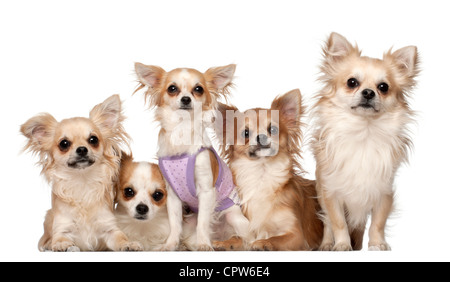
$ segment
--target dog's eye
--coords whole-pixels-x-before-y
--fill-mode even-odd
[[[88,140],[89,144],[90,144],[95,147],[98,146],[99,142],[99,141],[98,137],[94,136],[91,136]]]
[[[124,189],[124,194],[126,198],[130,198],[134,197],[135,193],[133,189],[129,187],[128,187]]]
[[[202,95],[204,92],[204,91],[203,87],[199,86],[198,86],[194,88],[194,92],[198,95]]]
[[[279,132],[279,128],[275,126],[270,126],[269,129],[270,135],[277,135]]]
[[[249,129],[245,129],[242,133],[242,137],[246,139],[249,139],[250,137],[250,133]]]
[[[164,197],[164,194],[162,192],[158,191],[156,191],[152,196],[153,199],[157,202],[161,201]]]
[[[67,151],[70,147],[71,146],[71,142],[65,139],[64,138],[61,142],[60,140],[59,147],[61,151]]]
[[[353,89],[359,86],[359,83],[357,79],[355,78],[350,78],[347,82],[347,86],[352,89]]]
[[[378,85],[378,89],[381,90],[379,91],[385,94],[387,93],[389,89],[389,85],[385,83],[382,83]]]
[[[174,95],[178,93],[178,88],[174,85],[170,85],[172,86],[169,86],[167,91],[168,91],[169,94]]]

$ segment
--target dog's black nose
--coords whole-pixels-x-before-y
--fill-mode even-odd
[[[182,104],[187,106],[188,105],[191,103],[191,98],[186,96],[185,96],[181,98],[181,102]]]
[[[144,204],[138,204],[140,205],[136,206],[136,210],[138,214],[143,215],[147,214],[149,210],[148,206]]]
[[[375,92],[372,90],[370,89],[366,89],[362,91],[362,95],[365,99],[370,100],[374,98],[375,96]]]
[[[81,157],[85,157],[88,153],[88,149],[87,148],[83,146],[84,147],[78,147],[76,150],[77,155]]]
[[[268,140],[268,136],[264,134],[259,134],[256,139],[257,143],[261,146],[266,147],[270,145]]]

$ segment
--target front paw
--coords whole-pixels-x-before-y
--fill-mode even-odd
[[[51,249],[54,252],[69,252],[80,251],[80,249],[74,245],[74,243],[66,239],[62,239],[57,241],[52,244]]]
[[[332,251],[334,246],[333,247],[333,243],[325,243],[324,245],[324,243],[319,247],[319,251],[323,251],[328,252]]]
[[[174,251],[178,250],[178,244],[174,243],[168,243],[164,244],[160,247],[156,249],[156,251],[167,252]]]
[[[125,252],[132,252],[143,251],[144,249],[141,243],[137,242],[126,242],[120,249],[120,251]]]
[[[257,240],[251,244],[251,250],[254,251],[274,251],[275,249],[275,248],[272,243],[268,240]]]
[[[207,252],[214,251],[213,247],[209,245],[205,244],[199,244],[197,248],[197,251],[203,252]]]
[[[351,245],[347,243],[338,243],[333,247],[332,251],[336,251],[341,252],[351,251],[353,250]]]
[[[391,247],[385,242],[370,242],[369,245],[369,251],[391,251]]]
[[[214,250],[219,251],[233,251],[242,250],[243,248],[243,242],[242,238],[238,237],[234,237],[230,239],[225,241],[215,241],[213,242],[213,246]]]

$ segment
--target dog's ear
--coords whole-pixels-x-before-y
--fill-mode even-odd
[[[99,126],[102,131],[114,131],[119,126],[123,119],[122,112],[122,104],[119,95],[113,95],[105,100],[104,102],[97,105],[92,109],[89,116],[92,121],[98,126]]]
[[[272,103],[271,110],[278,110],[280,119],[289,129],[296,130],[300,128],[300,120],[303,112],[302,107],[302,97],[301,93],[299,89],[296,89],[276,98]]]
[[[218,104],[217,113],[215,117],[215,129],[218,138],[221,143],[221,145],[234,144],[234,139],[236,132],[236,121],[235,116],[240,113],[236,106],[228,105],[219,102]]]
[[[299,89],[296,89],[276,98],[272,103],[271,110],[279,110],[280,128],[286,127],[288,135],[288,139],[287,148],[288,152],[293,156],[301,157],[301,148],[300,146],[303,138],[302,131],[302,127],[301,118],[303,114],[302,99],[301,93]],[[297,162],[297,167],[301,169],[301,167]]]
[[[55,129],[58,122],[56,120],[53,116],[47,113],[43,113],[34,117],[30,119],[25,123],[21,126],[20,130],[23,135],[28,138],[28,142],[24,149],[25,150],[29,150],[35,153],[40,153],[49,152],[52,147]]]
[[[145,93],[145,98],[150,101],[150,106],[161,106],[162,100],[162,88],[161,90],[163,80],[166,74],[167,74],[165,70],[160,67],[156,66],[149,65],[145,65],[141,63],[135,63],[135,71],[138,78],[140,84],[134,92],[135,93],[144,87],[148,87],[148,89]]]
[[[360,52],[357,46],[353,46],[345,37],[337,33],[333,32],[329,37],[324,48],[323,47],[324,56],[329,59],[338,60],[347,56],[351,54],[359,54]]]
[[[416,84],[414,79],[420,71],[419,66],[419,58],[418,51],[416,46],[408,46],[398,50],[393,53],[389,50],[384,56],[384,60],[392,64],[397,71],[395,75],[396,77],[396,81],[402,89],[408,90]]]
[[[120,99],[119,95],[113,95],[105,100],[104,102],[95,106],[91,111],[89,116],[93,123],[97,125],[100,130],[103,137],[108,143],[114,151],[110,153],[120,157],[121,155],[121,151],[120,147],[124,145],[130,147],[128,142],[129,138],[123,127],[123,121],[125,120],[125,116],[122,113],[122,103]]]
[[[115,158],[115,165],[119,165],[119,161],[123,150],[123,146],[129,149],[129,142],[130,138],[123,126],[123,121],[126,119],[122,112],[122,103],[119,95],[113,95],[104,101],[104,102],[97,105],[92,109],[89,116],[93,123],[97,125],[104,140],[106,145],[105,154]]]
[[[128,154],[126,152],[122,151],[121,154],[121,165],[127,164],[133,162],[133,158],[132,153]]]
[[[230,64],[230,65],[219,67],[215,67],[208,69],[205,73],[206,81],[207,79],[208,88],[212,89],[214,93],[218,93],[223,95],[227,95],[230,87],[232,86],[232,82],[236,68],[236,64]]]
[[[139,62],[135,63],[135,71],[140,82],[145,85],[152,88],[158,88],[162,81],[162,78],[166,72],[161,67],[149,65],[145,65]]]

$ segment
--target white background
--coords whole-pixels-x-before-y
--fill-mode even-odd
[[[449,36],[450,19],[447,1],[307,1],[208,1],[16,1],[0,1],[0,46],[1,144],[0,243],[0,260],[91,260],[184,261],[207,260],[227,261],[392,260],[450,260],[450,234],[449,135]],[[275,96],[296,88],[301,89],[307,105],[311,105],[311,99],[321,86],[317,80],[323,42],[332,31],[338,32],[359,45],[365,55],[379,57],[392,46],[396,49],[409,45],[417,45],[420,52],[422,72],[410,106],[418,112],[417,124],[411,128],[415,147],[408,165],[401,167],[396,180],[397,194],[397,214],[389,221],[388,240],[394,250],[389,253],[356,252],[347,254],[341,253],[151,253],[135,254],[113,253],[51,254],[38,252],[37,243],[41,235],[45,211],[50,208],[50,188],[39,175],[41,169],[34,165],[36,159],[30,154],[20,154],[26,139],[19,134],[19,126],[38,112],[49,112],[59,120],[75,116],[87,116],[91,108],[113,94],[120,93],[128,117],[126,128],[133,139],[132,148],[137,160],[152,160],[156,152],[157,126],[153,121],[152,112],[145,108],[142,92],[132,95],[137,84],[133,71],[134,62],[159,65],[168,70],[178,67],[191,67],[204,71],[210,67],[234,63],[238,64],[233,95],[230,101],[241,109],[259,106],[268,107]],[[306,146],[303,166],[313,178],[315,163]]]

